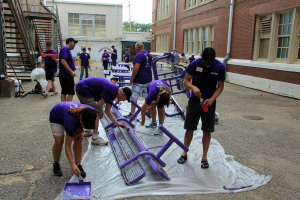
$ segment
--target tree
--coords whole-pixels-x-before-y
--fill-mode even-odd
[[[149,23],[150,24],[146,24],[135,22],[131,22],[131,32],[149,32],[153,31],[151,29],[151,24]],[[129,21],[124,21],[123,24],[123,31],[130,31],[130,25]]]

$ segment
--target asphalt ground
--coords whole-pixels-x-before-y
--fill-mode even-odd
[[[234,156],[236,161],[254,170],[258,173],[273,176],[270,182],[255,190],[245,192],[226,194],[187,195],[167,196],[151,196],[128,198],[133,200],[138,199],[162,199],[166,200],[183,199],[300,199],[300,124],[300,100],[271,94],[231,84],[225,82],[225,89],[217,100],[217,110],[220,115],[220,122],[216,126],[216,131],[211,135],[224,147],[226,154]],[[60,95],[52,97],[45,98],[39,94],[30,94],[23,98],[0,98],[0,199],[54,199],[62,190],[65,182],[68,182],[72,175],[72,172],[64,151],[62,153],[61,162],[63,173],[63,177],[55,177],[52,173],[52,147],[54,142],[49,123],[49,113],[52,107],[60,102]],[[98,62],[93,64],[90,76],[103,76],[103,71]],[[188,99],[182,94],[175,96],[178,103],[185,109]],[[30,91],[35,87],[35,82],[25,81],[21,84],[25,91]],[[263,120],[251,120],[243,118],[242,115],[260,116]],[[88,148],[88,143],[85,138],[83,142],[84,151]],[[59,78],[55,78],[58,84],[58,92],[60,92]],[[76,83],[79,79],[79,72],[77,71]],[[73,100],[79,102],[76,95]]]

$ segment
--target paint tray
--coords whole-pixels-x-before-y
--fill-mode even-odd
[[[85,182],[81,179],[79,179],[79,182],[71,182],[65,183],[65,185],[63,191],[62,200],[71,200],[84,199],[88,200],[91,199],[91,183],[93,182]]]

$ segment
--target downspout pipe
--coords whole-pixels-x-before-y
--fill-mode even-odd
[[[234,4],[234,0],[230,0],[230,9],[229,22],[228,33],[227,50],[225,60],[224,58],[223,63],[225,66],[225,71],[227,67],[227,62],[230,58],[230,53],[231,43],[232,31],[233,15]]]
[[[176,25],[177,21],[176,23],[177,19],[177,0],[175,0],[175,8],[174,23],[174,34],[173,45],[173,49],[177,49],[175,48],[176,46],[176,27],[177,23]]]

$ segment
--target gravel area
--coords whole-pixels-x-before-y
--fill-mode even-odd
[[[255,190],[245,192],[226,194],[189,195],[167,196],[152,196],[128,198],[133,200],[138,199],[163,199],[167,200],[182,199],[198,199],[202,198],[209,199],[300,199],[300,150],[299,146],[300,140],[299,128],[300,116],[300,100],[275,95],[231,84],[225,82],[225,89],[217,101],[217,110],[220,115],[220,123],[216,125],[216,131],[211,136],[220,142],[228,155],[233,155],[238,162],[253,169],[260,174],[272,175],[273,177],[269,183]],[[63,188],[65,182],[68,182],[72,175],[72,172],[64,152],[62,153],[61,162],[63,173],[63,177],[55,177],[52,173],[52,151],[53,139],[49,124],[49,113],[52,107],[60,102],[60,95],[47,98],[37,94],[30,94],[23,98],[0,98],[0,199],[54,199]],[[103,76],[103,69],[95,61],[89,76]],[[35,82],[23,81],[22,85],[25,91],[30,91],[35,87]],[[185,109],[188,100],[182,95],[176,95],[176,100]],[[263,120],[251,120],[243,118],[243,115],[261,116]],[[84,138],[84,152],[89,144]],[[60,94],[60,85],[57,77],[58,90]],[[79,72],[77,71],[76,83],[79,79]],[[79,102],[76,95],[73,100]]]

